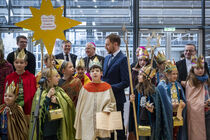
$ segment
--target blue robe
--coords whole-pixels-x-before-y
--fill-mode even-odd
[[[158,90],[156,87],[155,92],[156,93],[151,94],[150,97],[151,101],[154,103],[154,107],[155,107],[154,113],[150,113],[151,115],[151,135],[150,139],[153,140],[161,140],[159,139],[161,134],[160,135],[161,128],[160,130],[162,123],[161,125],[161,121],[159,121],[161,118],[161,106],[160,99],[159,95],[160,95]],[[129,125],[129,132],[134,132],[135,134],[135,126],[134,119],[133,106],[131,103],[130,108]],[[139,115],[137,114],[138,102],[138,94],[137,90],[134,90],[135,96],[135,102],[137,118],[139,118]]]
[[[172,85],[169,81],[169,83],[164,82],[166,81],[161,81],[158,85],[157,87],[160,93],[161,106],[162,116],[161,121],[163,125],[162,124],[161,135],[162,139],[172,140],[173,138],[173,109],[171,99],[171,94],[172,93],[168,92],[168,87],[171,87]],[[182,112],[183,120],[184,125],[181,127],[179,127],[178,138],[178,140],[187,140],[187,136],[186,113],[186,107],[185,107]],[[186,100],[184,94],[184,92],[181,86],[178,82],[176,82],[179,89],[180,99],[182,99],[185,103],[186,105]]]

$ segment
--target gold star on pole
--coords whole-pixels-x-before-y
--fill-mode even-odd
[[[161,36],[156,34],[154,31],[151,36],[147,38],[148,43],[147,44],[147,48],[150,48],[151,50],[151,62],[150,62],[153,67],[154,52],[157,47],[160,47],[160,42]],[[157,43],[156,41],[157,44],[153,46],[150,45],[151,39],[152,39],[155,38],[157,39]]]
[[[64,6],[56,8],[53,8],[53,6],[51,2],[51,0],[42,0],[41,6],[40,9],[35,9],[37,8],[30,7],[30,9],[32,13],[32,18],[27,19],[23,21],[19,22],[14,25],[31,30],[35,31],[34,32],[33,38],[32,41],[38,40],[42,39],[44,43],[49,55],[53,54],[52,53],[56,38],[57,39],[58,38],[62,40],[66,40],[65,36],[63,31],[67,29],[71,28],[80,24],[81,24],[81,22],[64,17],[62,15],[64,8]]]
[[[155,47],[160,47],[160,42],[161,36],[156,34],[157,33],[153,32],[152,35],[147,38],[147,42],[148,40],[147,44],[147,48],[150,48],[154,50],[157,48]],[[151,39],[152,39],[155,38],[157,39],[157,44],[152,47],[150,44],[151,43]]]

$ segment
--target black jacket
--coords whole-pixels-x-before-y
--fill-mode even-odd
[[[176,61],[176,65],[178,70],[178,80],[179,82],[184,81],[186,81],[186,79],[188,75],[187,71],[186,60],[184,59],[182,60],[181,60],[177,62]],[[205,70],[209,76],[209,72],[207,63],[205,61],[205,67],[204,65],[205,69]]]

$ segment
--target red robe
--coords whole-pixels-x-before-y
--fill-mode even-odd
[[[24,112],[26,115],[30,115],[32,103],[33,98],[36,91],[36,80],[35,76],[28,71],[26,70],[21,76],[21,78],[23,82],[24,99]],[[5,92],[5,88],[7,81],[9,86],[12,81],[14,81],[16,85],[19,79],[19,75],[15,72],[14,72],[10,74],[6,77],[6,79],[4,85],[4,94]]]

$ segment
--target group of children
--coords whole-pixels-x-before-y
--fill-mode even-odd
[[[150,64],[153,62],[149,62],[149,58],[147,50],[143,47],[139,47],[138,54],[137,54],[139,61],[133,69],[132,75],[136,74],[135,70],[138,68],[138,76],[136,77],[138,82],[135,85],[134,83],[135,89],[134,91],[135,95],[130,95],[130,100],[131,102],[135,101],[137,124],[138,130],[136,131],[135,127],[133,107],[131,104],[130,108],[129,129],[130,134],[128,139],[135,139],[133,135],[138,136],[140,140],[201,140],[209,140],[209,118],[210,100],[209,96],[210,92],[210,80],[204,69],[204,60],[202,56],[199,57],[193,56],[192,61],[192,67],[189,75],[187,79],[187,83],[184,91],[180,83],[177,81],[178,77],[178,71],[174,61],[166,60],[164,53],[159,52],[154,58],[156,62],[156,69]],[[141,66],[142,62],[145,62],[143,66]]]
[[[36,130],[32,139],[49,140],[72,140],[76,139],[89,140],[96,140],[94,139],[105,140],[110,139],[110,130],[100,130],[96,128],[96,112],[104,112],[108,114],[116,110],[116,101],[111,87],[108,83],[101,81],[102,73],[102,64],[96,59],[90,61],[89,65],[90,75],[85,75],[85,65],[83,60],[79,59],[76,63],[76,75],[72,63],[62,60],[55,60],[52,56],[46,55],[44,60],[46,67],[43,72],[38,74],[36,78],[30,72],[23,70],[27,64],[27,56],[23,51],[15,53],[15,59],[14,64],[16,71],[6,77],[4,88],[4,103],[0,107],[0,135],[2,140],[25,140],[31,137],[33,124],[35,120],[34,117],[35,110],[38,103],[40,94],[41,96],[39,114],[38,118],[39,122],[36,127]],[[187,80],[185,93],[182,87],[177,81],[178,72],[175,63],[166,59],[164,54],[159,52],[154,58],[156,62],[157,68],[154,68],[153,62],[149,62],[149,55],[147,51],[144,47],[139,47],[137,55],[140,61],[133,67],[134,95],[130,95],[130,101],[135,102],[138,131],[135,131],[134,110],[132,104],[130,107],[129,130],[130,134],[136,135],[142,140],[195,140],[204,140],[209,139],[209,119],[210,114],[209,112],[210,100],[209,95],[210,79],[205,73],[203,57],[193,57],[191,70]],[[40,89],[36,82],[42,77],[46,78],[43,87],[43,91],[41,95]]]
[[[56,60],[51,56],[45,54],[44,61],[46,67],[42,73],[38,73],[36,79],[30,72],[23,70],[27,64],[27,56],[23,51],[21,51],[16,53],[14,57],[15,59],[14,63],[16,71],[9,75],[7,77],[5,81],[4,96],[4,103],[0,107],[1,118],[0,129],[0,135],[2,140],[26,140],[30,138],[43,140],[72,140],[76,139],[91,140],[98,138],[98,139],[105,140],[110,137],[110,130],[100,130],[96,129],[96,121],[95,123],[96,112],[104,112],[109,113],[116,110],[116,104],[113,92],[111,87],[108,83],[101,81],[102,71],[102,66],[98,59],[91,60],[89,66],[91,80],[85,73],[85,67],[84,63],[81,59],[76,62],[76,70],[77,74],[75,74],[74,68],[71,62],[69,62],[62,60]],[[32,134],[33,124],[35,120],[34,116],[37,104],[39,103],[40,94],[41,94],[38,121],[35,130],[33,137]],[[40,87],[37,83],[42,77],[46,78],[43,85],[42,84],[44,90],[40,93]]]

